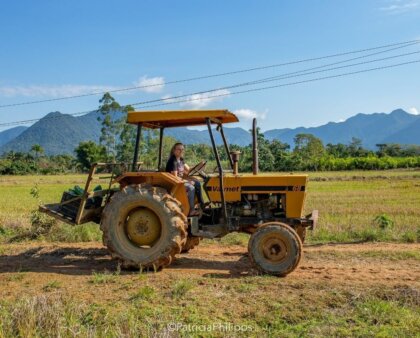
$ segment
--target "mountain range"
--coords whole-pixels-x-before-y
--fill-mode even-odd
[[[28,127],[22,126],[19,126],[0,132],[0,147],[12,140],[22,133]]]
[[[376,144],[383,143],[420,144],[420,115],[410,114],[400,108],[388,114],[382,113],[364,114],[360,113],[341,122],[330,122],[322,126],[306,128],[306,127],[275,129],[264,132],[265,137],[270,140],[276,139],[289,144],[293,147],[293,139],[297,133],[310,133],[320,138],[325,143],[341,143],[348,144],[353,137],[361,139],[364,147],[374,149]],[[79,117],[63,114],[56,112],[52,112],[41,119],[30,127],[16,127],[0,132],[0,154],[9,151],[29,151],[33,144],[40,144],[48,155],[63,154],[73,154],[74,148],[82,141],[92,140],[97,142],[99,139],[101,126],[98,120],[98,112],[93,112]],[[169,135],[186,144],[210,143],[209,135],[207,130],[199,130],[184,128],[172,128],[165,130],[165,135]],[[238,127],[230,128],[224,127],[226,136],[229,143],[244,146],[250,144],[251,138],[250,132]],[[216,143],[221,144],[221,137],[216,132]]]

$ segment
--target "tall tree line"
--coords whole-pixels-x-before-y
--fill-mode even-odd
[[[259,168],[261,172],[284,171],[350,170],[359,169],[368,170],[402,168],[420,168],[420,145],[404,146],[397,144],[377,144],[377,152],[363,148],[361,139],[353,138],[349,144],[330,144],[324,145],[320,139],[311,134],[300,133],[295,136],[293,149],[289,144],[276,140],[268,141],[261,131],[257,128],[257,136],[259,152]],[[100,100],[98,110],[100,114],[98,119],[101,124],[101,132],[99,143],[92,141],[81,142],[75,149],[75,158],[69,155],[45,156],[43,148],[35,143],[29,153],[16,153],[12,151],[4,155],[0,160],[0,174],[22,174],[37,173],[48,174],[52,173],[86,171],[90,168],[91,164],[97,162],[121,162],[130,163],[133,158],[136,134],[136,126],[126,123],[127,113],[134,108],[130,106],[122,106],[107,92]],[[159,140],[158,131],[147,129],[142,133],[140,158],[143,168],[157,169]],[[210,173],[216,164],[212,148],[206,144],[186,145],[186,162],[193,164],[202,160],[207,160]],[[231,145],[231,150],[237,150],[241,152],[240,168],[241,172],[250,172],[252,168],[252,145],[245,146]],[[177,140],[165,135],[163,143],[163,156],[169,156],[170,149]],[[227,167],[229,162],[227,155],[223,146],[218,146],[223,165]]]

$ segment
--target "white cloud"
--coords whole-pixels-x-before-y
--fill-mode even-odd
[[[249,109],[239,109],[232,112],[240,119],[249,120],[254,118],[265,119],[266,115],[266,112],[260,113],[259,113],[256,111]]]
[[[9,97],[19,96],[32,97],[47,97],[54,98],[80,95],[98,92],[104,92],[119,89],[118,87],[98,85],[51,85],[47,86],[39,85],[31,85],[29,86],[0,86],[0,96]]]
[[[411,11],[416,9],[419,8],[420,2],[419,0],[393,0],[388,2],[389,5],[379,8],[380,10],[390,14],[399,14]]]
[[[195,109],[200,109],[205,107],[212,103],[217,102],[223,100],[223,97],[227,97],[230,96],[230,91],[225,89],[221,90],[218,90],[210,92],[199,94],[194,94],[189,96],[185,98],[186,102],[182,102],[180,105],[182,106],[186,106]]]
[[[149,93],[157,93],[162,91],[165,85],[165,81],[163,77],[154,77],[148,78],[147,75],[142,77],[137,81],[133,83],[136,85],[134,86],[143,87],[145,88],[139,88],[139,90]]]
[[[409,113],[414,115],[418,115],[420,114],[417,108],[413,107],[409,108],[408,111]]]
[[[161,100],[164,100],[164,103],[172,103],[176,102],[176,99],[172,97],[174,96],[170,94],[168,94],[163,96],[162,95]]]
[[[8,86],[6,85],[0,86],[0,96],[7,97],[15,97],[20,96],[27,97],[56,98],[83,95],[86,94],[106,92],[125,89],[126,87],[111,86],[105,85],[83,85],[65,84],[63,85],[28,85]],[[164,88],[165,82],[163,77],[158,77],[148,78],[147,76],[143,76],[133,84],[137,87],[146,87],[144,88],[138,88],[142,91],[149,93],[158,93]],[[131,95],[136,92],[132,90],[118,92],[121,94]]]

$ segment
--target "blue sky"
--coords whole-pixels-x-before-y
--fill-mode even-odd
[[[420,39],[420,0],[284,1],[95,1],[51,1],[4,1],[0,3],[0,105],[47,99],[170,81],[298,60],[412,40]],[[227,108],[238,113],[242,120],[240,126],[249,127],[253,116],[259,117],[259,125],[265,130],[277,128],[320,125],[332,121],[340,121],[358,113],[388,112],[399,107],[417,114],[420,110],[420,63],[391,69],[237,95],[232,94],[233,89],[215,92],[226,96],[204,100],[202,96],[196,96],[194,101],[161,106],[153,109]],[[164,85],[113,94],[122,105],[223,87],[300,70],[361,55],[357,54],[335,59],[330,59],[171,85]],[[39,118],[52,111],[75,113],[97,108],[100,95],[90,97],[14,107],[0,108],[0,123]],[[409,56],[332,72],[266,83],[274,85],[390,64],[420,59],[420,53]],[[377,58],[420,50],[420,44],[372,57]]]

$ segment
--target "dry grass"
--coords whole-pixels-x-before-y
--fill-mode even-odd
[[[309,235],[308,240],[314,242],[341,242],[363,240],[413,242],[419,241],[420,229],[420,170],[393,170],[389,171],[358,171],[309,173],[310,179],[305,209],[307,213],[314,209],[318,209],[320,213],[319,226],[313,233]],[[0,178],[0,238],[7,238],[17,233],[23,228],[29,228],[30,211],[37,208],[37,200],[30,195],[31,188],[37,184],[39,188],[40,198],[43,202],[54,202],[59,200],[63,191],[77,184],[83,186],[86,175],[60,175],[58,176],[4,176]],[[56,241],[79,241],[100,240],[101,235],[97,226],[93,224],[74,228],[61,224],[44,239]],[[392,229],[380,229],[374,221],[376,217],[383,214],[387,215],[392,220],[394,225]],[[246,244],[247,240],[246,236],[240,235],[232,235],[222,240],[222,244]]]
[[[88,303],[81,301],[76,302],[61,293],[44,294],[33,297],[24,297],[16,302],[0,302],[0,315],[2,319],[0,327],[0,337],[19,337],[54,336],[71,337],[75,335],[95,337],[143,337],[158,336],[169,337],[186,336],[199,337],[246,336],[255,337],[259,336],[288,337],[304,336],[319,337],[333,336],[340,337],[358,336],[409,337],[420,330],[420,323],[418,314],[419,304],[413,303],[414,290],[397,288],[381,289],[358,289],[348,290],[309,283],[305,286],[297,284],[286,285],[279,289],[273,288],[271,278],[254,277],[240,281],[218,281],[217,285],[207,279],[195,280],[203,286],[192,289],[181,298],[166,292],[167,283],[163,282],[155,288],[143,286],[132,296],[105,304],[101,302]],[[180,326],[177,332],[172,332],[173,324]],[[209,327],[209,331],[202,331],[202,327]]]
[[[32,242],[7,245],[6,257],[0,257],[0,337],[72,337],[76,335],[94,337],[184,337],[240,337],[244,336],[257,337],[349,337],[354,336],[409,337],[420,330],[419,244],[367,243],[356,245],[311,245],[304,248],[304,257],[299,268],[285,278],[261,275],[252,269],[243,246],[222,247],[215,245],[200,246],[186,255],[180,255],[172,265],[158,272],[120,271],[117,264],[98,243],[83,243],[73,244]],[[173,324],[180,326],[177,331],[169,331]],[[207,331],[198,331],[204,327],[211,328]]]
[[[310,181],[308,189],[309,191],[305,210],[319,209],[320,213],[319,226],[309,239],[313,241],[324,241],[379,240],[413,242],[418,240],[420,228],[420,178],[402,178],[395,175],[390,179],[379,178],[363,180],[341,181]],[[395,225],[390,229],[381,229],[374,221],[377,216],[383,214],[387,215]]]
[[[59,200],[63,191],[77,184],[82,185],[86,176],[65,176],[0,177],[0,244],[0,254],[3,260],[0,276],[0,337],[148,337],[152,336],[171,337],[187,336],[214,337],[231,336],[270,337],[347,337],[352,336],[411,337],[420,331],[419,259],[418,244],[387,244],[341,245],[341,252],[336,245],[305,246],[305,256],[300,268],[285,279],[249,273],[248,259],[239,252],[246,252],[247,236],[243,234],[231,234],[220,241],[222,248],[206,241],[188,255],[183,255],[168,269],[155,273],[121,272],[98,243],[72,244],[42,244],[52,248],[43,250],[38,242],[3,244],[21,228],[29,227],[30,212],[37,207],[37,202],[28,192],[38,182],[41,201],[52,202]],[[319,209],[320,215],[319,226],[309,237],[309,242],[372,240],[409,242],[418,240],[420,224],[420,171],[401,170],[381,172],[346,172],[310,173],[306,210]],[[100,240],[100,232],[95,224],[73,228],[61,225],[39,240],[62,241]],[[393,228],[381,229],[374,221],[375,217],[385,213],[393,222]],[[238,269],[245,266],[246,275]],[[174,332],[171,322],[178,326]]]

